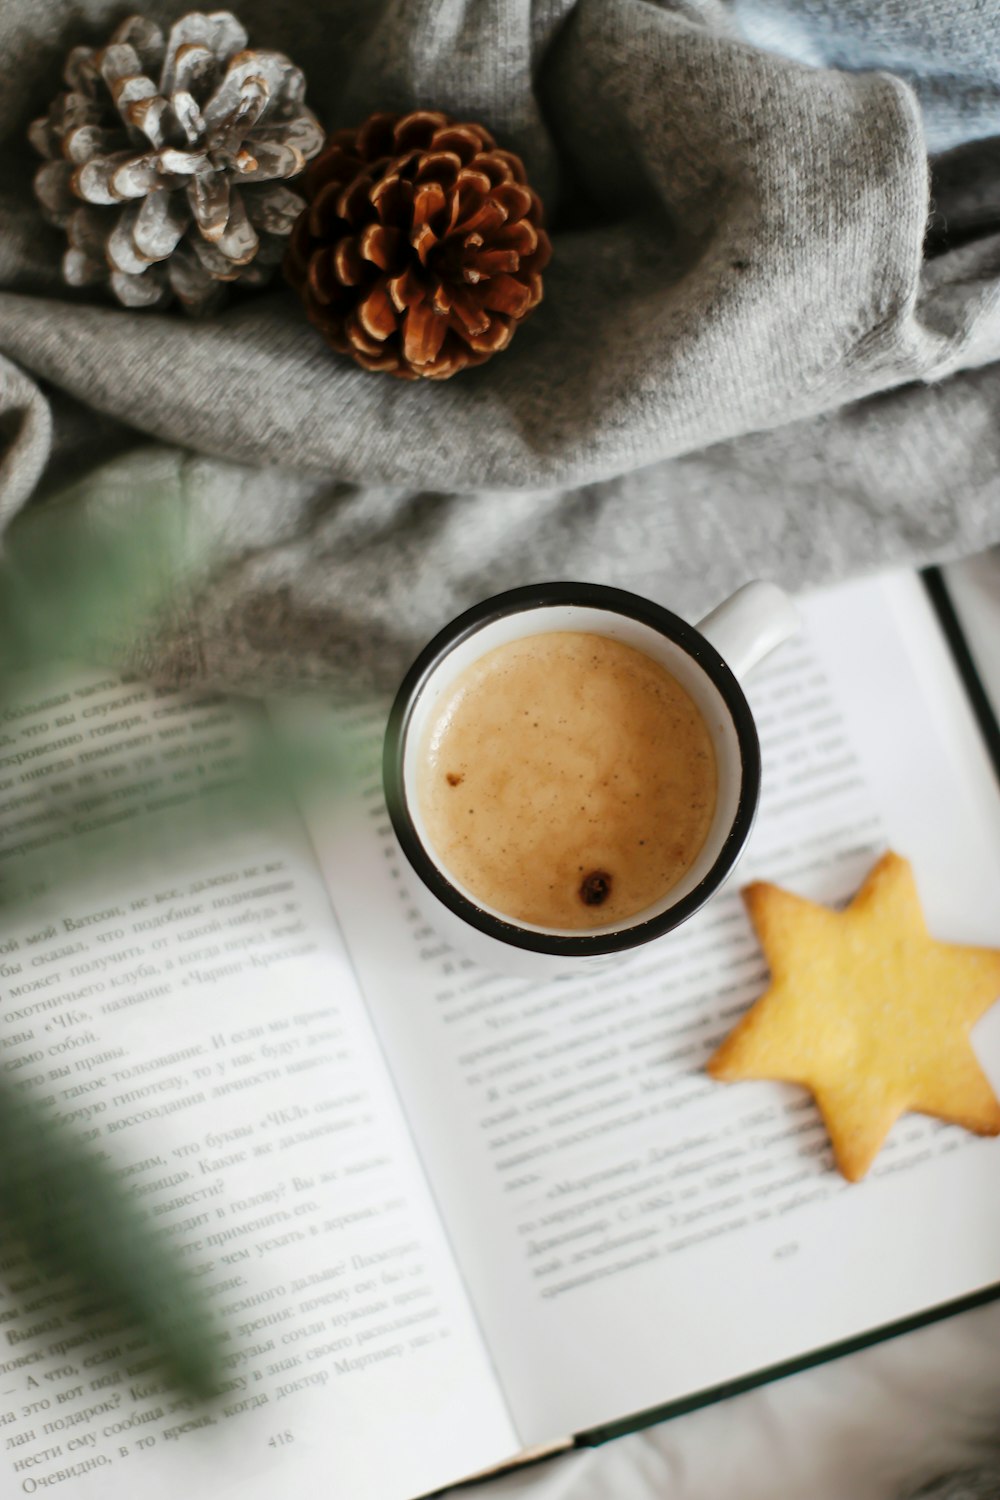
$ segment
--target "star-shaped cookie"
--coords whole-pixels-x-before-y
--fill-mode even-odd
[[[771,970],[771,985],[710,1059],[707,1071],[719,1080],[772,1079],[801,1084],[813,1093],[829,1132],[838,1168],[852,1182],[864,1177],[897,1117],[908,1111],[920,1111],[985,1135],[1000,1134],[1000,1105],[977,1060],[968,1037],[972,1026],[1000,997],[1000,950],[942,943],[928,936],[909,862],[890,851],[879,860],[846,910],[836,912],[759,881],[742,893]]]

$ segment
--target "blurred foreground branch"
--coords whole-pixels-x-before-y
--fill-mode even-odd
[[[204,1397],[220,1386],[216,1342],[209,1302],[168,1238],[123,1186],[113,1163],[48,1108],[29,1097],[16,1074],[0,1074],[0,1226],[50,1277],[71,1278],[86,1310],[142,1333],[159,1358],[165,1375],[191,1396]],[[165,605],[173,608],[206,566],[206,553],[188,533],[186,512],[176,496],[151,492],[123,514],[110,512],[100,527],[82,519],[72,505],[50,506],[23,516],[7,534],[0,562],[0,745],[18,730],[17,702],[26,683],[64,669],[67,659],[113,661],[116,653],[155,630]],[[117,823],[109,810],[102,829],[101,802],[111,791],[88,792],[86,821],[80,818],[81,793],[49,791],[31,831],[45,835],[5,846],[0,820],[0,941],[17,912],[38,894],[89,878],[98,887],[140,858],[157,861],[163,848],[187,849],[238,827],[251,826],[288,797],[289,784],[339,778],[339,747],[321,740],[278,748],[258,715],[232,773],[211,786],[212,797],[196,797],[163,815]]]

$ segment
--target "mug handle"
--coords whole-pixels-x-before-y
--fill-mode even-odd
[[[737,679],[741,680],[769,653],[798,631],[801,622],[797,609],[789,596],[774,583],[757,580],[745,584],[701,620],[696,628],[719,652]]]

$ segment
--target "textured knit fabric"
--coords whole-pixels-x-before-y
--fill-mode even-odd
[[[910,1500],[1000,1500],[1000,1470],[992,1469],[983,1471],[963,1470],[951,1476],[936,1480],[914,1493]]]
[[[546,576],[582,576],[634,587],[694,614],[754,573],[799,586],[890,563],[947,557],[1000,539],[1000,325],[1000,164],[1000,29],[993,0],[815,0],[658,3],[624,0],[249,0],[240,8],[255,45],[279,47],[308,69],[310,103],[330,127],[357,121],[373,108],[429,105],[481,120],[523,156],[547,206],[556,249],[542,306],[501,357],[444,385],[407,385],[364,373],[328,352],[285,288],[239,301],[207,323],[121,310],[60,286],[60,235],[42,225],[32,200],[26,126],[56,92],[67,47],[103,38],[122,12],[117,0],[6,0],[0,12],[0,401],[6,446],[0,471],[0,517],[74,479],[74,504],[143,492],[153,463],[220,544],[220,571],[183,637],[149,667],[252,686],[359,669],[389,681],[413,647],[456,608],[496,588]],[[182,0],[143,1],[160,20],[186,8]]]

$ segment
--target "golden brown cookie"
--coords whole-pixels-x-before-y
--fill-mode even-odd
[[[813,1092],[828,1129],[838,1167],[853,1182],[863,1178],[896,1119],[906,1111],[920,1111],[985,1135],[1000,1134],[1000,1104],[977,1061],[968,1036],[973,1025],[1000,997],[1000,950],[942,943],[928,936],[909,862],[890,851],[879,860],[848,907],[838,913],[760,881],[744,889],[744,900],[771,969],[771,985],[710,1059],[707,1071],[719,1080],[772,1079],[800,1084]]]

